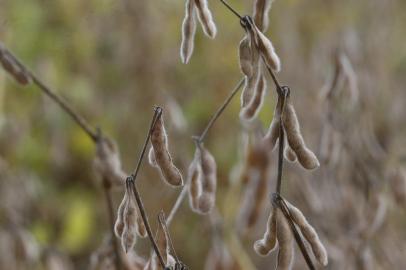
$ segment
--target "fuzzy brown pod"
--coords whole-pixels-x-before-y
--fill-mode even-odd
[[[115,224],[114,229],[116,236],[120,238],[122,246],[125,252],[127,252],[132,249],[135,244],[137,237],[137,235],[141,237],[146,237],[147,233],[145,225],[143,221],[136,202],[135,196],[131,189],[131,187],[127,184],[123,200],[120,204],[117,213],[117,218]]]
[[[264,98],[265,100],[266,88],[266,81],[263,75],[260,75],[256,85],[255,90],[248,104],[241,109],[240,114],[240,119],[244,121],[251,121],[256,118],[263,104]]]
[[[390,173],[389,178],[389,183],[396,202],[399,205],[405,207],[406,205],[406,172],[404,169],[400,168],[396,168],[393,172]]]
[[[102,137],[97,141],[96,146],[96,155],[93,164],[96,172],[103,180],[109,186],[122,186],[125,181],[127,175],[122,169],[121,163],[118,150],[117,144],[111,139],[106,137]]]
[[[271,122],[270,126],[265,136],[264,135],[263,141],[269,145],[271,149],[275,149],[274,148],[279,137],[279,130],[282,108],[282,101],[280,97],[278,97],[277,103],[274,111],[273,118]]]
[[[5,71],[6,71],[12,76],[13,76],[16,81],[22,85],[26,85],[30,83],[32,79],[30,74],[29,73],[24,67],[20,65],[18,61],[5,47],[1,42],[0,45],[0,62],[2,65]]]
[[[262,239],[258,240],[254,243],[254,249],[257,254],[261,256],[265,256],[267,255],[277,247],[277,217],[278,213],[276,212],[280,211],[276,208],[272,208],[271,212],[268,219],[267,224],[266,231]]]
[[[360,235],[362,239],[367,240],[376,235],[378,231],[382,226],[386,219],[387,211],[388,211],[387,206],[387,202],[383,194],[376,193],[372,196],[370,204],[370,208],[366,215],[364,215],[365,220],[363,225],[360,230],[361,230]]]
[[[170,237],[165,224],[165,218],[161,219],[162,211],[159,218],[159,224],[157,233],[156,238],[157,247],[166,267],[167,266],[173,267],[176,262],[172,255],[170,253]],[[162,269],[159,259],[156,253],[153,251],[151,254],[150,258],[146,265],[145,264],[144,270],[155,270]]]
[[[205,214],[209,213],[215,204],[217,183],[217,166],[214,158],[210,152],[205,148],[201,145],[197,148],[199,148],[202,173],[202,190],[201,194],[199,198],[198,206],[200,213]]]
[[[153,150],[154,159],[155,161],[153,166],[159,169],[161,173],[162,177],[168,185],[177,186],[183,186],[183,178],[180,172],[177,167],[173,163],[173,161],[168,149],[168,140],[163,120],[163,115],[161,114],[155,123],[151,133],[151,142]],[[151,153],[150,158],[151,160]]]
[[[297,157],[299,162],[305,169],[312,170],[320,166],[320,164],[317,158],[313,152],[309,149],[307,147],[304,141],[303,137],[301,133],[300,126],[295,110],[291,102],[289,96],[286,101],[285,110],[282,116],[283,125],[286,133],[287,140],[289,145],[295,153]]]
[[[188,169],[188,177],[187,181],[188,185],[188,189],[189,201],[191,209],[196,212],[199,212],[198,208],[199,206],[199,198],[202,192],[202,169],[200,163],[200,151],[196,151],[195,156]]]
[[[278,55],[276,53],[273,45],[271,41],[255,26],[257,47],[259,51],[263,57],[264,61],[268,67],[275,71],[275,72],[279,72],[281,69],[281,62]]]
[[[337,165],[340,159],[341,152],[342,148],[341,138],[339,133],[334,130],[333,126],[329,123],[325,123],[323,127],[320,144],[320,158],[322,163],[333,167]]]
[[[148,154],[148,163],[153,167],[158,167],[158,165],[156,161],[155,155],[153,147],[150,147]]]
[[[279,250],[278,248],[277,265],[277,270],[288,270],[292,269],[293,262],[294,258],[294,237],[288,222],[284,216],[281,210],[276,211],[277,219],[277,225],[276,234]]]
[[[118,208],[117,213],[117,218],[114,227],[115,235],[119,238],[121,238],[124,228],[125,224],[124,223],[124,212],[128,199],[128,191],[126,188],[124,196]]]
[[[246,36],[240,41],[239,48],[239,61],[240,69],[243,74],[248,77],[251,77],[253,74],[253,54],[251,46],[251,42],[248,36]]]
[[[189,181],[189,197],[190,205],[192,210],[199,214],[208,214],[213,207],[215,203],[216,190],[217,184],[217,177],[216,173],[217,169],[216,163],[214,158],[208,150],[201,144],[197,146],[194,159],[189,167],[188,177]]]
[[[307,241],[310,245],[313,253],[320,264],[324,266],[328,265],[328,256],[326,250],[324,246],[320,240],[318,235],[314,228],[310,225],[306,218],[300,210],[288,202],[286,201],[290,213],[293,221],[299,228],[302,234]]]
[[[255,44],[255,39],[254,34],[251,30],[243,39],[240,44],[240,67],[242,72],[245,76],[244,88],[243,88],[241,96],[241,107],[243,108],[248,105],[253,98],[258,88],[260,88],[260,92],[262,89],[262,87],[258,87],[259,80],[261,76],[260,60],[260,56]]]
[[[207,36],[211,38],[215,38],[217,31],[216,25],[215,25],[212,14],[208,6],[208,4],[207,0],[194,0],[195,2],[197,12],[200,23],[204,32]]]
[[[186,0],[185,7],[185,16],[182,25],[182,37],[180,53],[182,63],[187,64],[192,56],[194,48],[194,42],[196,30],[196,25],[195,4],[195,0]]]
[[[255,0],[254,4],[254,8],[253,17],[255,24],[260,30],[260,31],[264,32],[268,29],[269,23],[269,12],[271,8],[272,4],[274,0]]]
[[[136,227],[137,227],[136,221],[137,211],[137,207],[135,203],[132,199],[131,196],[128,196],[128,199],[125,205],[125,207],[123,213],[123,217],[124,227],[121,236],[121,241],[122,247],[125,252],[127,252],[133,248],[136,242],[137,238],[137,231]]]
[[[295,153],[286,142],[285,140],[284,154],[284,158],[289,161],[289,162],[294,163],[297,161],[297,157]]]

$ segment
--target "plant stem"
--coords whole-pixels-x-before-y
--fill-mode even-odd
[[[241,20],[242,18],[242,16],[233,8],[225,1],[224,0],[220,0],[221,3],[225,6],[235,15]]]
[[[277,94],[280,95],[282,94],[282,87],[275,74],[271,68],[267,65],[264,59],[264,57],[261,53],[261,59],[269,73],[270,74],[273,81],[275,85]]]
[[[280,119],[279,129],[279,133],[278,160],[277,182],[276,189],[276,193],[279,194],[281,193],[281,188],[283,171],[284,155],[283,156],[284,150],[284,145],[285,135],[283,126],[282,121],[282,119]]]
[[[115,222],[113,206],[111,195],[111,189],[108,185],[104,185],[103,189],[106,201],[109,218],[110,227],[112,238],[114,252],[116,257],[115,260],[116,269],[118,270],[122,269],[121,264],[121,260],[118,245],[115,237],[114,228],[114,222]]]
[[[166,223],[168,227],[171,223],[174,217],[181,205],[188,191],[188,187],[189,183],[186,183],[177,198],[167,218],[166,219]]]
[[[97,133],[95,131],[82,116],[78,114],[68,102],[61,97],[57,95],[55,91],[52,90],[48,87],[32,72],[15,56],[12,52],[7,49],[6,48],[4,53],[8,54],[19,67],[30,77],[35,85],[46,95],[50,98],[62,108],[89,136],[94,142],[98,139]]]
[[[135,183],[142,161],[145,155],[146,149],[150,139],[152,131],[154,127],[157,120],[162,114],[162,107],[156,107],[154,113],[147,136],[146,137],[143,148],[140,155],[135,171],[126,180],[131,187],[133,192],[142,218],[147,231],[148,236],[163,269],[166,266],[162,256],[159,250],[153,235],[152,234],[151,227],[149,223],[147,215],[142,200]]]
[[[217,110],[210,120],[208,124],[200,136],[196,138],[197,142],[200,144],[203,142],[205,137],[210,129],[232,100],[234,96],[235,96],[242,86],[245,80],[244,77],[243,80],[242,78],[231,92],[220,108]]]
[[[65,100],[49,88],[41,81],[31,72],[29,72],[30,75],[35,85],[37,85],[43,92],[45,94],[55,102],[69,115],[70,115],[73,120],[85,131],[94,142],[99,138],[93,128],[91,128],[87,121],[73,109],[71,105]]]

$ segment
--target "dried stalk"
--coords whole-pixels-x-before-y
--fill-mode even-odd
[[[35,85],[46,95],[50,98],[62,108],[89,136],[94,142],[98,139],[97,133],[81,115],[75,111],[71,105],[64,99],[56,94],[56,92],[52,90],[47,86],[31,71],[13,54],[8,50],[6,49],[7,54],[11,56],[18,66],[22,68],[32,80]]]
[[[133,192],[136,199],[137,205],[140,211],[141,216],[146,227],[147,233],[151,243],[157,255],[161,265],[164,269],[166,266],[153,235],[152,234],[151,227],[149,223],[145,208],[135,183],[142,161],[145,155],[146,149],[150,140],[151,135],[152,131],[157,119],[159,118],[162,113],[162,108],[156,106],[154,113],[147,136],[138,161],[135,170],[126,180],[130,186]]]
[[[244,78],[239,81],[239,82],[231,92],[222,105],[211,118],[208,124],[202,133],[199,137],[194,137],[199,144],[201,144],[204,140],[207,134],[210,129],[226,108],[233,98],[238,92],[244,83]]]

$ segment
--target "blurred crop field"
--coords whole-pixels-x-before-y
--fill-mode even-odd
[[[316,230],[328,253],[330,263],[325,267],[317,265],[316,269],[406,269],[406,0],[312,0],[274,0],[269,16],[269,28],[265,34],[270,38],[283,65],[277,79],[289,86],[305,141],[319,158],[320,167],[311,171],[303,170],[298,163],[285,162],[282,192],[284,197],[299,208]],[[65,100],[92,125],[117,142],[123,169],[128,175],[134,170],[148,130],[155,104],[163,108],[172,157],[185,178],[196,147],[191,137],[202,132],[210,119],[242,77],[239,66],[238,45],[245,34],[238,19],[217,0],[208,0],[218,32],[215,39],[206,38],[198,25],[193,54],[188,64],[181,64],[179,52],[182,37],[181,28],[185,10],[185,1],[107,0],[0,0],[0,41],[48,86]],[[95,144],[71,118],[33,84],[23,87],[0,68],[0,269],[115,269],[113,264],[106,266],[96,264],[111,243],[110,222],[102,184],[94,169]],[[263,236],[271,206],[269,194],[274,193],[277,170],[277,150],[270,152],[269,175],[265,184],[266,196],[258,198],[250,181],[242,179],[242,172],[250,163],[250,154],[255,156],[257,129],[266,132],[273,117],[276,100],[273,83],[269,80],[264,102],[253,129],[241,123],[239,93],[208,132],[205,145],[216,159],[217,169],[216,215],[199,215],[192,211],[186,197],[169,228],[178,257],[191,269],[246,270],[276,268],[277,251],[265,257],[258,256],[253,249],[254,242]],[[157,215],[161,209],[168,214],[182,189],[169,187],[162,182],[160,174],[144,160],[136,181],[154,232],[158,226]],[[150,256],[150,242],[146,238],[137,240],[133,253],[147,261]],[[230,5],[242,14],[253,14],[253,0],[229,0]],[[340,94],[326,97],[339,67],[344,68]],[[114,214],[123,198],[124,186],[112,189]],[[296,243],[293,269],[308,269]],[[246,221],[246,206],[257,202],[258,212],[254,220]],[[144,269],[131,263],[126,269]]]

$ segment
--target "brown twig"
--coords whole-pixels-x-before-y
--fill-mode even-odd
[[[187,182],[182,189],[182,190],[179,194],[168,216],[166,219],[166,223],[168,227],[171,223],[174,217],[181,205],[185,197],[188,192],[188,187],[189,183]]]
[[[277,178],[276,193],[279,194],[281,193],[282,178],[283,172],[284,154],[285,137],[285,133],[283,123],[283,115],[285,107],[286,99],[290,93],[290,91],[288,87],[285,87],[281,88],[281,95],[278,97],[281,98],[281,110],[279,122],[279,134],[278,155],[278,165]]]
[[[201,135],[197,137],[196,136],[192,137],[200,144],[203,142],[205,137],[210,129],[214,124],[216,121],[227,107],[230,102],[231,102],[233,98],[238,92],[242,86],[244,82],[244,78],[243,77],[237,84],[226,99],[222,105],[215,113],[212,117],[204,130]]]
[[[239,18],[242,19],[242,16],[232,7],[225,1],[224,0],[220,0],[221,3],[226,7],[235,15]]]
[[[52,90],[48,87],[31,71],[11,52],[7,48],[3,53],[8,54],[13,60],[32,80],[35,85],[46,95],[50,98],[62,108],[89,136],[95,143],[98,138],[96,132],[82,116],[74,110],[72,106],[65,100],[61,97],[57,95],[55,91]]]
[[[136,186],[135,183],[142,161],[145,155],[146,149],[148,145],[151,135],[153,129],[157,120],[162,114],[162,107],[156,107],[154,113],[146,139],[134,172],[128,177],[126,181],[131,187],[135,197],[139,210],[147,231],[148,236],[155,252],[156,253],[162,267],[165,268],[165,263],[161,254],[159,250],[156,242],[152,234],[151,227],[149,223],[147,214],[140,195]]]

